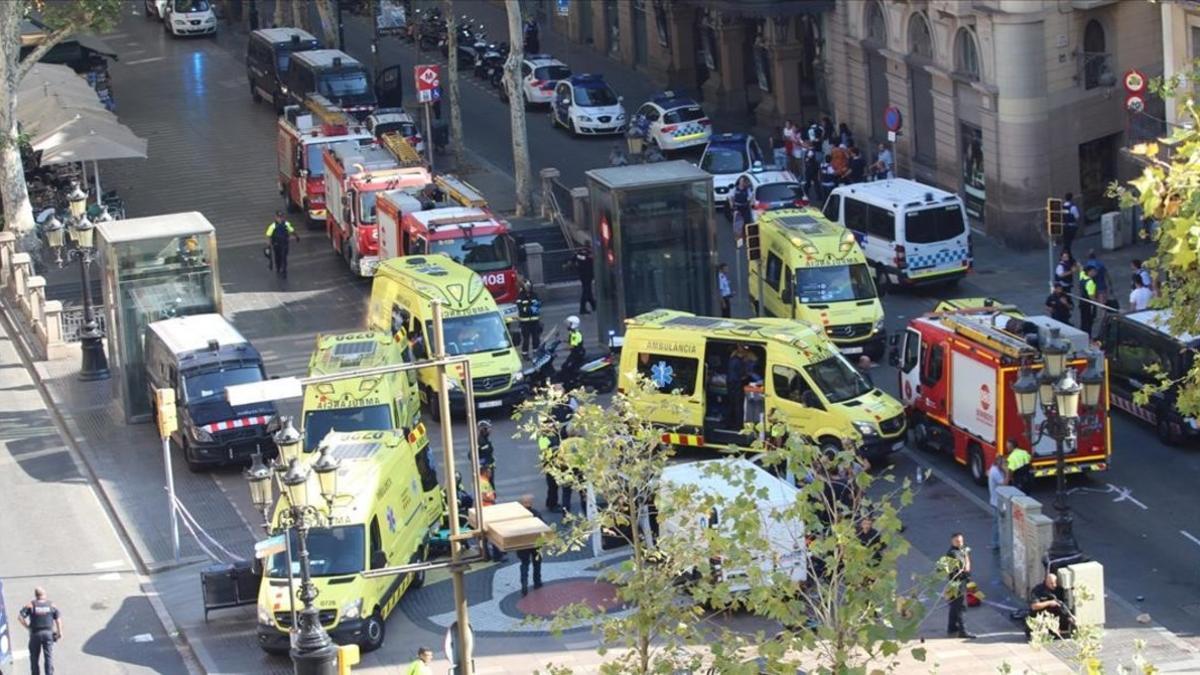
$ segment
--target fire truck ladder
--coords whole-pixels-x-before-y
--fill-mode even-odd
[[[480,208],[487,208],[488,204],[481,192],[468,183],[456,177],[448,175],[440,175],[434,178],[435,185],[451,200],[465,207]]]
[[[319,94],[309,94],[305,101],[305,106],[323,125],[351,128],[355,123],[343,110],[335,105],[325,97]]]
[[[487,216],[481,214],[479,215],[472,215],[435,219],[431,219],[428,223],[429,230],[435,230],[440,227],[451,225],[463,225],[468,224],[483,223],[488,221]]]
[[[946,313],[939,317],[944,324],[952,328],[957,334],[979,343],[984,344],[1009,357],[1016,358],[1027,356],[1036,356],[1038,352],[1024,340],[1004,330],[997,328],[989,323],[990,317],[977,314],[965,315],[959,315]]]
[[[402,135],[396,132],[384,134],[380,139],[380,143],[392,154],[400,165],[404,167],[419,167],[425,165],[424,159],[408,142]]]

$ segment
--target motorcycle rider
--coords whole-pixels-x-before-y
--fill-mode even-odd
[[[565,322],[568,332],[568,344],[570,351],[560,370],[561,380],[569,388],[577,379],[580,367],[584,364],[585,350],[582,334],[580,330],[580,319],[574,315],[570,315]]]
[[[531,350],[536,351],[540,344],[542,325],[540,316],[541,310],[541,303],[530,280],[524,280],[516,305],[521,335],[521,356],[528,358]]]

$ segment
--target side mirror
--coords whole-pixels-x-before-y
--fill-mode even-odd
[[[619,103],[623,103],[624,99],[624,97],[622,96],[618,96],[617,98],[617,102]]]
[[[382,550],[377,550],[372,552],[370,562],[371,569],[380,569],[387,566],[387,558],[386,553]]]
[[[251,564],[251,572],[252,576],[260,578],[264,575],[264,569],[262,559],[254,557]]]
[[[570,104],[570,103],[569,99],[563,98],[564,99],[560,99],[559,104],[563,106],[566,106]]]

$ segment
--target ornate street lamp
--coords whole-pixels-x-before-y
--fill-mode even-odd
[[[1067,499],[1065,487],[1065,455],[1068,450],[1073,452],[1077,442],[1076,432],[1082,386],[1076,381],[1073,369],[1068,368],[1055,386],[1055,405],[1058,422],[1055,426],[1056,456],[1056,491],[1054,505],[1056,512],[1053,527],[1053,537],[1049,553],[1052,564],[1058,568],[1082,560],[1083,556],[1073,532],[1073,519]]]
[[[278,451],[278,462],[275,467],[281,472],[286,471],[292,460],[299,459],[301,454],[302,435],[295,428],[289,417],[280,430],[275,433],[274,438]]]
[[[1100,357],[1093,357],[1089,366],[1083,375],[1082,380],[1083,391],[1082,394],[1082,404],[1085,409],[1093,410],[1099,406],[1104,382],[1104,373],[1098,365]]]
[[[1064,372],[1067,356],[1070,349],[1069,345],[1060,338],[1060,330],[1056,328],[1051,328],[1048,342],[1042,349],[1044,369],[1049,376],[1055,379],[1059,378]]]
[[[86,217],[87,195],[78,184],[74,184],[71,190],[66,196],[70,218],[69,227],[64,225],[57,217],[52,217],[45,225],[46,242],[55,252],[57,264],[61,267],[65,264],[63,253],[65,246],[65,235],[69,234],[76,244],[73,248],[66,249],[67,260],[78,260],[80,264],[83,305],[83,328],[80,334],[82,363],[79,378],[85,381],[107,379],[110,375],[103,343],[104,336],[94,315],[89,272],[95,254],[94,241],[94,224]]]
[[[1033,372],[1028,366],[1023,366],[1017,379],[1013,386],[1013,390],[1016,396],[1017,413],[1025,420],[1032,444],[1032,438],[1033,421],[1038,403],[1038,392],[1039,388],[1038,381]]]
[[[265,522],[269,517],[268,512],[274,501],[272,478],[272,471],[263,463],[261,453],[254,453],[251,466],[244,472],[244,476],[248,482],[251,494],[251,502],[256,510],[262,514]]]
[[[332,456],[328,445],[322,444],[319,458],[312,466],[312,470],[317,476],[321,495],[332,512],[333,502],[337,494],[337,485],[338,471],[340,467],[340,460]]]

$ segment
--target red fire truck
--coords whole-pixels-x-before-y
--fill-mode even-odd
[[[381,232],[380,259],[404,255],[443,254],[479,273],[506,317],[515,316],[515,301],[518,293],[517,246],[506,221],[480,206],[458,205],[427,209],[410,191],[398,190],[382,194],[377,202]],[[456,204],[482,203],[482,198],[471,200],[474,189],[450,177],[439,176],[434,183]]]
[[[366,128],[346,115],[323,97],[314,95],[307,99],[305,107],[294,105],[286,106],[277,124],[277,157],[280,191],[286,197],[289,210],[299,209],[314,223],[326,220],[323,150],[330,144],[344,141],[359,144],[369,143],[373,138]]]
[[[986,484],[986,471],[1011,438],[1033,454],[1033,475],[1038,477],[1056,474],[1056,442],[1044,429],[1045,419],[1039,409],[1034,418],[1035,431],[1032,443],[1023,418],[1019,415],[1013,386],[1024,365],[1039,374],[1044,364],[1040,351],[1031,345],[1030,337],[1036,333],[1038,344],[1049,344],[1054,329],[1070,346],[1066,366],[1075,370],[1078,382],[1093,363],[1105,375],[1099,404],[1094,410],[1080,408],[1075,445],[1067,448],[1066,472],[1102,471],[1108,468],[1111,452],[1111,435],[1109,423],[1107,365],[1101,353],[1091,350],[1086,333],[1045,316],[1024,317],[1013,307],[987,303],[951,302],[940,305],[935,312],[911,320],[903,334],[896,336],[890,360],[898,367],[901,395],[917,447],[952,452],[956,461],[967,466],[976,483]]]
[[[324,151],[327,202],[329,206],[326,227],[333,249],[342,255],[352,271],[362,276],[373,276],[379,262],[376,202],[378,195],[384,191],[405,188],[420,188],[431,182],[432,177],[415,152],[400,135],[388,134],[379,145],[360,146],[354,143],[345,142],[328,145]],[[397,144],[408,151],[395,152]]]

